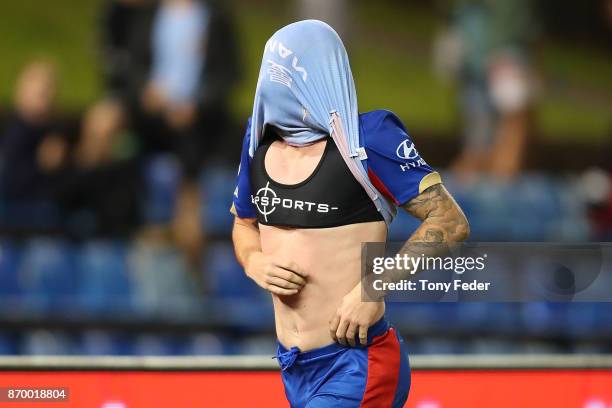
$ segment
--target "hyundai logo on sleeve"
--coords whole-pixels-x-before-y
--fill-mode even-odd
[[[420,167],[426,165],[426,163],[420,156],[414,144],[411,140],[407,139],[399,144],[396,150],[396,154],[400,159],[409,160],[405,163],[400,165],[401,170],[404,172],[410,169]]]

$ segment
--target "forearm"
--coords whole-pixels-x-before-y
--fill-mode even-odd
[[[442,184],[438,184],[431,187],[405,205],[403,208],[412,215],[420,219],[422,223],[413,234],[407,242],[408,244],[412,242],[431,243],[457,243],[466,240],[469,235],[469,225],[463,212],[455,201]]]
[[[261,252],[260,234],[255,219],[244,219],[236,217],[234,223],[232,234],[232,238],[236,257],[241,266],[246,267],[250,256],[254,253]]]
[[[295,295],[306,283],[307,274],[303,271],[301,267],[291,260],[286,258],[262,253],[259,230],[255,219],[243,219],[236,216],[232,236],[236,257],[244,269],[246,275],[262,288],[276,295],[283,296]]]
[[[401,257],[433,257],[445,255],[448,250],[449,246],[466,240],[469,235],[469,225],[467,219],[458,205],[441,183],[431,187],[402,207],[412,215],[420,219],[422,223],[415,231],[398,252]],[[419,270],[394,269],[386,271],[382,276],[374,277],[387,282],[395,282],[413,277]]]

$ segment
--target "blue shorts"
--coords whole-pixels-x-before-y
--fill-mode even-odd
[[[297,347],[288,350],[279,343],[277,353],[286,395],[292,408],[349,407],[395,408],[404,406],[410,389],[410,368],[404,341],[396,330],[383,318],[368,329],[368,346],[349,347],[334,343],[324,347],[301,353]]]

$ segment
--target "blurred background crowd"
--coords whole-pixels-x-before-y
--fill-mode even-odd
[[[442,171],[446,187],[454,194],[470,220],[473,241],[609,241],[612,234],[612,0],[441,0],[437,1],[349,0],[59,0],[43,5],[35,0],[2,3],[0,87],[0,354],[230,354],[273,353],[273,317],[268,297],[246,278],[234,258],[230,238],[232,219],[229,210],[244,128],[251,106],[263,45],[273,31],[297,19],[316,18],[329,22],[343,37],[351,59],[361,111],[386,108],[400,115],[428,163]],[[612,304],[504,303],[397,304],[389,306],[390,319],[399,325],[413,353],[526,352],[612,352]],[[391,226],[390,239],[405,240],[418,224],[404,213]]]

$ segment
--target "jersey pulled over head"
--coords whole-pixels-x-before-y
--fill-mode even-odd
[[[331,133],[330,122],[330,111],[337,111],[345,122],[345,129],[356,130],[358,113],[355,89],[347,54],[341,39],[329,25],[317,20],[305,20],[288,25],[277,31],[266,43],[262,60],[254,104],[251,149],[251,154],[260,140],[266,126],[274,126],[286,142],[293,145],[305,145],[323,138]]]
[[[364,168],[359,161],[360,151],[358,106],[354,82],[345,48],[338,34],[326,23],[316,20],[304,20],[285,26],[272,35],[265,45],[255,96],[250,133],[249,154],[252,158],[267,126],[273,126],[287,143],[296,146],[304,146],[331,135],[350,170],[372,199],[387,221],[393,218],[394,209],[385,202],[370,181]]]

